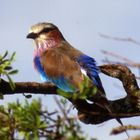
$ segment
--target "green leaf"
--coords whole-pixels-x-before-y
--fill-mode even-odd
[[[16,52],[14,52],[11,57],[10,60],[11,61],[13,61],[14,60],[16,56]]]
[[[73,93],[69,93],[64,91],[60,89],[57,89],[57,93],[62,96],[66,98],[71,98]]]
[[[92,93],[91,91],[92,95],[95,95],[96,94],[98,90],[97,87],[93,87],[92,89]]]
[[[14,90],[15,89],[15,85],[13,81],[8,74],[6,74],[7,78],[8,78],[11,89]]]
[[[13,70],[8,73],[9,75],[13,75],[18,73],[18,70]]]
[[[39,126],[40,129],[44,129],[48,127],[47,126],[45,122],[42,122]]]
[[[0,61],[4,59],[8,54],[8,51],[6,51],[3,56],[0,56]]]
[[[13,68],[11,66],[7,66],[3,69],[7,70],[11,70]]]
[[[10,63],[9,59],[4,59],[6,60],[1,60],[0,63],[1,66],[3,63],[3,65],[7,65]],[[8,63],[8,64],[7,64],[7,63]]]
[[[6,51],[4,55],[2,57],[3,60],[8,54],[8,51]]]

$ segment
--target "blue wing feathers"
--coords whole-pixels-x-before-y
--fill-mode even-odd
[[[80,55],[82,56],[78,57],[77,61],[82,68],[87,72],[87,74],[89,77],[98,88],[104,92],[104,90],[100,79],[98,73],[99,75],[100,70],[98,66],[96,65],[96,61],[94,60],[95,59],[86,55]],[[67,92],[74,92],[75,90],[65,77],[62,75],[58,77],[49,77],[45,72],[42,65],[41,64],[39,55],[38,57],[37,55],[34,59],[34,64],[41,77],[41,79],[45,82],[51,82],[58,86],[60,88]]]
[[[96,61],[94,60],[95,59],[86,55],[82,54],[77,60],[80,65],[87,73],[87,74],[89,77],[98,88],[104,92],[104,90],[100,79],[98,73],[99,75],[100,70],[98,66],[96,65]]]

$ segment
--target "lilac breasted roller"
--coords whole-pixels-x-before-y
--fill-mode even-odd
[[[67,42],[58,28],[58,27],[51,23],[39,23],[32,26],[27,37],[33,39],[36,46],[34,54],[34,58],[33,61],[35,68],[39,73],[41,77],[42,80],[46,82],[51,82],[57,86],[59,88],[65,91],[66,92],[74,92],[78,90],[80,86],[80,85],[84,79],[84,75],[86,75],[91,81],[94,86],[96,86],[101,93],[105,93],[100,79],[98,73],[99,75],[100,70],[96,63],[95,59],[83,53],[72,46]],[[106,101],[104,104],[107,109],[111,114],[111,109],[108,109],[108,104],[107,106]],[[117,121],[122,125],[123,125],[120,119],[116,118]]]
[[[46,82],[50,82],[54,83],[57,87],[65,91],[66,92],[73,92],[77,90],[84,79],[83,76],[84,75],[88,76],[89,78],[92,82],[98,89],[104,93],[104,90],[100,79],[98,73],[99,75],[99,68],[96,64],[96,63],[95,59],[83,53],[72,46],[67,42],[58,28],[58,27],[51,23],[39,23],[32,26],[27,37],[33,39],[36,46],[34,54],[34,60],[33,60],[35,68],[39,73],[41,77],[42,80]]]

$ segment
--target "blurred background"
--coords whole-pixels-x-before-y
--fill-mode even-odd
[[[46,0],[34,1],[35,0],[26,1],[28,0],[22,1],[15,0],[11,1],[6,0],[0,2],[0,39],[1,44],[0,49],[0,54],[4,53],[7,49],[11,53],[15,51],[17,55],[16,60],[14,64],[14,68],[18,68],[19,72],[16,76],[13,77],[14,81],[32,81],[41,82],[39,75],[35,71],[32,64],[34,47],[33,49],[32,41],[26,39],[26,36],[29,30],[30,26],[39,22],[51,22],[58,26],[67,41],[75,47],[87,54],[95,58],[99,66],[100,65],[104,64],[103,60],[107,58],[112,61],[122,62],[121,60],[104,54],[100,51],[103,50],[110,52],[113,52],[136,62],[140,62],[139,51],[140,53],[140,46],[134,43],[127,41],[118,41],[101,37],[100,34],[108,35],[112,37],[127,38],[132,38],[140,42],[140,7],[140,0],[119,0],[115,1],[109,0],[104,1],[100,0]],[[86,125],[81,123],[82,128],[87,135],[98,138],[100,140],[122,140],[127,138],[126,134],[122,134],[117,136],[110,136],[109,134],[112,128],[119,125],[115,120],[111,120],[100,125]],[[111,100],[119,99],[126,95],[122,87],[121,83],[116,79],[111,78],[104,75],[100,74],[102,82],[107,94],[107,97]],[[40,97],[42,100],[44,105],[47,105],[49,109],[56,106],[52,96],[37,95],[33,95],[32,99]],[[5,104],[14,101],[18,99],[22,102],[25,98],[23,95],[14,95],[12,96],[5,96],[5,99],[0,101],[0,104]],[[139,117],[134,117],[132,118],[122,119],[124,124],[135,124],[139,125],[140,119]],[[132,72],[139,76],[139,72],[138,69],[131,68]],[[138,132],[130,132],[129,131],[130,135],[134,135]],[[76,115],[76,111],[72,112]]]

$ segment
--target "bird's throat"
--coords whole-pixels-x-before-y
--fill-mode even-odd
[[[44,52],[52,48],[57,47],[57,42],[54,40],[50,40],[52,39],[48,40],[47,40],[40,42],[37,43],[35,53],[37,53],[37,55],[40,55]]]

